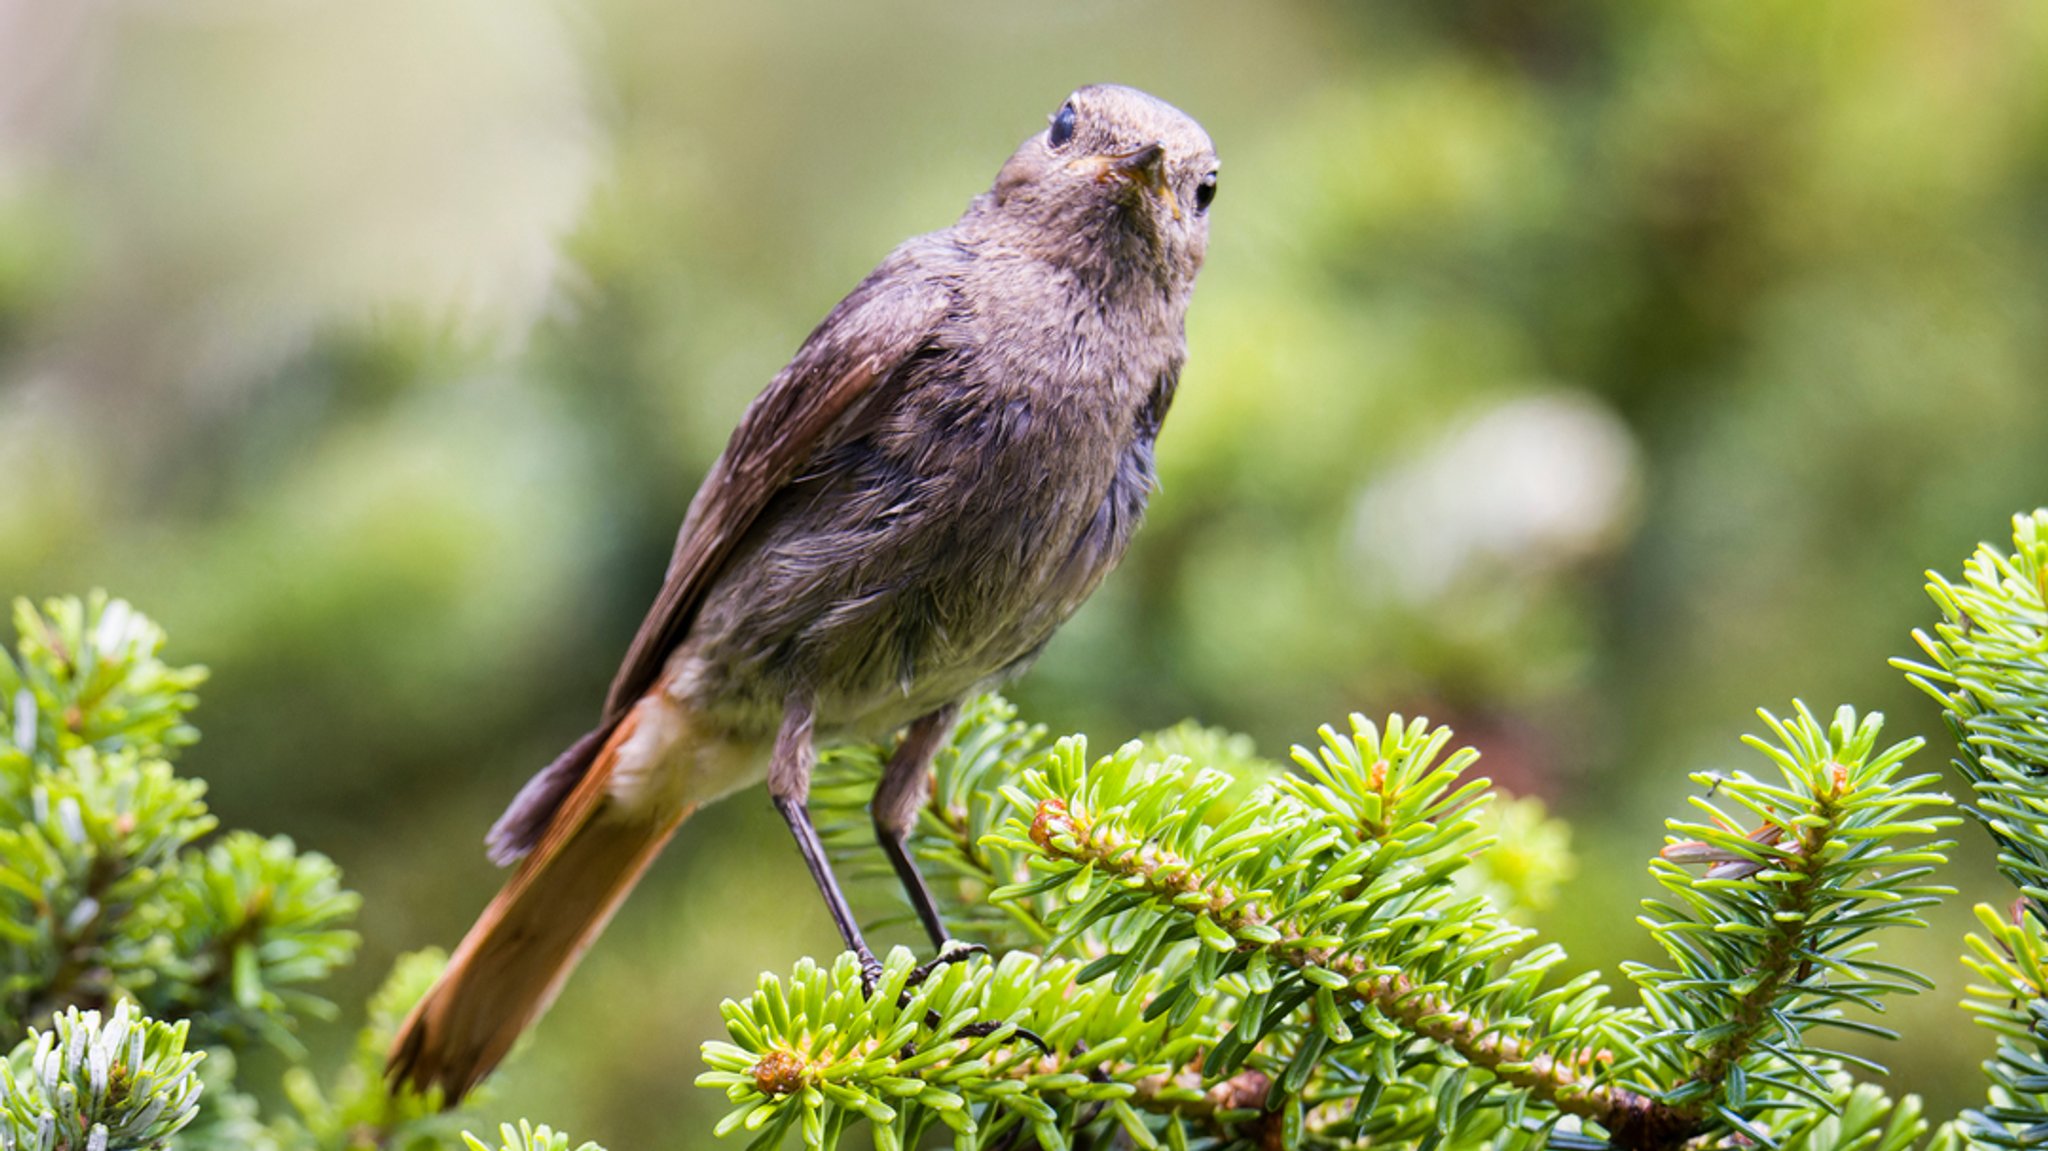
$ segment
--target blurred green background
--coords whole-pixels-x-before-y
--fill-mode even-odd
[[[903,236],[946,225],[1072,86],[1107,79],[1149,88],[1204,121],[1224,158],[1210,260],[1189,321],[1191,360],[1160,450],[1164,487],[1129,559],[1015,693],[1030,716],[1105,744],[1189,716],[1249,732],[1270,755],[1349,711],[1429,713],[1484,748],[1488,773],[1573,820],[1580,876],[1544,925],[1599,967],[1645,951],[1633,906],[1690,771],[1761,765],[1736,743],[1757,705],[1857,703],[1944,747],[1935,712],[1884,663],[1930,615],[1919,581],[2048,496],[2048,11],[2021,0],[1529,3],[661,3],[643,0],[244,0],[71,4],[0,0],[0,593],[41,595],[106,586],[164,622],[178,657],[214,667],[186,770],[208,778],[225,824],[286,832],[336,857],[367,900],[359,991],[402,949],[453,943],[496,884],[479,837],[521,780],[585,727],[662,569],[681,511],[739,412],[825,310]],[[501,1105],[622,1149],[700,1146],[719,1100],[689,1086],[719,998],[836,941],[779,824],[755,791],[688,827],[504,1080]],[[1963,909],[2000,893],[1972,840],[1937,930],[1885,943],[1942,984],[1897,1014],[1896,1088],[1927,1091],[1940,1113],[1980,1096],[1975,1064],[1989,1048],[1956,1011]]]

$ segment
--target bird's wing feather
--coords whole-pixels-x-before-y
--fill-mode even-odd
[[[862,400],[930,341],[946,313],[950,295],[942,277],[909,274],[917,249],[908,244],[886,260],[827,315],[788,364],[750,406],[689,507],[662,587],[610,688],[604,713],[608,724],[623,716],[658,680],[668,656],[683,639],[705,595],[736,547],[774,496],[825,448],[839,441],[862,419]]]

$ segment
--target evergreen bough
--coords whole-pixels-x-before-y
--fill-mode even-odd
[[[1987,1104],[1935,1129],[1917,1103],[1854,1077],[1877,1065],[1826,1045],[1838,1031],[1888,1035],[1868,1018],[1886,997],[1925,989],[1924,976],[1881,959],[1880,932],[1921,925],[1955,820],[1934,776],[1907,768],[1921,741],[1884,742],[1876,715],[1763,712],[1755,772],[1701,776],[1690,817],[1672,820],[1640,920],[1665,959],[1623,968],[1627,996],[1534,936],[1522,915],[1569,879],[1564,830],[1527,803],[1499,805],[1449,731],[1415,718],[1353,719],[1282,769],[1234,738],[1185,725],[1095,756],[1080,736],[1052,741],[995,698],[975,705],[941,760],[912,844],[960,934],[995,950],[908,987],[912,956],[896,951],[871,996],[852,958],[798,965],[724,1008],[729,1040],[706,1044],[704,1082],[734,1103],[717,1130],[757,1146],[835,1147],[858,1129],[882,1151],[949,1141],[958,1148],[1780,1148],[1812,1151],[2048,1147],[2048,510],[2017,518],[2012,552],[1981,547],[1958,581],[1929,577],[1940,618],[1902,669],[1943,706],[1979,822],[2018,892],[2011,910],[1978,909],[1968,1008],[1997,1034]],[[283,1083],[292,1114],[267,1118],[235,1087],[233,1053],[263,1042],[302,1062],[298,1020],[334,1012],[308,989],[353,955],[355,902],[326,858],[242,831],[217,835],[199,786],[171,769],[202,672],[160,662],[161,631],[119,601],[97,598],[17,606],[18,651],[0,665],[0,937],[0,1149],[465,1147],[470,1151],[570,1151],[570,1140],[546,1127],[504,1126],[496,1150],[436,1113],[437,1099],[388,1094],[376,1071],[392,1026],[438,970],[438,955],[407,956],[375,999],[354,1059],[326,1081],[297,1065]],[[814,794],[830,843],[852,870],[881,871],[861,813],[885,749],[851,747],[827,755]]]
[[[1930,576],[1942,623],[1919,640],[1930,662],[1900,665],[1944,705],[1976,800],[1968,809],[2001,845],[2000,868],[2022,891],[2019,912],[1979,911],[1985,933],[1970,938],[1971,1010],[2000,1035],[1989,1104],[1935,1130],[1912,1095],[1896,1100],[1853,1074],[1883,1069],[1828,1044],[1831,1033],[1892,1034],[1869,1021],[1886,997],[1928,988],[1925,976],[1882,959],[1881,931],[1922,926],[1955,818],[1935,776],[1907,768],[1921,741],[1884,742],[1879,717],[1850,710],[1763,712],[1756,770],[1709,776],[1650,867],[1661,890],[1638,917],[1666,958],[1625,968],[1626,998],[1519,924],[1516,887],[1485,874],[1501,849],[1474,753],[1423,720],[1353,718],[1282,772],[1225,741],[1180,729],[1093,758],[1079,736],[1050,743],[998,700],[981,704],[942,759],[913,843],[960,933],[1008,954],[957,966],[906,992],[909,956],[892,955],[883,987],[864,999],[855,965],[803,963],[726,1008],[729,1040],[706,1044],[704,1085],[724,1090],[735,1107],[718,1129],[764,1147],[791,1141],[826,1149],[863,1123],[879,1148],[913,1147],[939,1129],[959,1148],[1730,1148],[1867,1149],[2048,1147],[2048,560],[2048,510],[2016,519],[2013,554],[1982,547],[1958,584]],[[818,791],[850,866],[873,868],[857,805],[881,770],[879,752],[859,748],[828,757]],[[952,1038],[969,1021],[1004,1024],[994,1036]],[[1553,843],[1518,809],[1515,836]],[[1053,1050],[1017,1041],[1026,1027]],[[1526,842],[1507,845],[1528,871]]]
[[[370,1021],[353,1060],[324,1085],[307,1067],[297,1032],[303,1018],[331,1019],[336,1007],[308,989],[351,960],[358,941],[350,926],[359,903],[325,855],[299,851],[289,839],[216,829],[199,781],[178,777],[171,759],[198,736],[187,720],[205,671],[162,662],[163,631],[120,600],[97,596],[15,605],[16,649],[0,652],[0,1051],[12,1050],[0,1064],[0,1151],[115,1151],[171,1147],[194,1151],[425,1151],[463,1146],[453,1120],[437,1114],[436,1100],[388,1094],[378,1073],[395,1024],[440,969],[438,955],[407,956],[370,1005]],[[236,1083],[235,1055],[259,1044],[276,1048],[295,1064],[283,1083],[292,1113],[266,1119]],[[553,1132],[506,1128],[506,1151],[568,1151]]]

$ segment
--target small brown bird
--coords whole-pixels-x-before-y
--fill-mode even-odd
[[[1154,488],[1154,443],[1185,357],[1184,313],[1204,255],[1218,159],[1202,127],[1175,108],[1132,88],[1103,85],[1076,90],[949,229],[908,240],[835,307],[748,410],[689,507],[663,586],[612,684],[600,723],[523,788],[488,837],[493,860],[520,864],[403,1025],[388,1061],[394,1080],[444,1088],[451,1105],[487,1074],[552,1000],[578,959],[687,815],[764,776],[844,939],[873,977],[880,969],[835,881],[805,808],[816,740],[879,739],[902,732],[870,807],[878,838],[942,956],[949,936],[904,842],[962,702],[1019,674],[1120,559]]]

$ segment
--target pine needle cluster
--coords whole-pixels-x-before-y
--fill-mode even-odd
[[[378,1072],[392,1029],[440,968],[437,955],[408,956],[370,1006],[370,1022],[350,1063],[324,1082],[309,1069],[299,1033],[304,1020],[333,1018],[337,1008],[311,989],[352,958],[359,940],[350,926],[359,905],[330,859],[280,838],[220,829],[204,802],[204,784],[175,773],[174,757],[199,734],[188,720],[205,670],[164,663],[162,630],[123,601],[97,596],[15,605],[16,648],[0,652],[0,1051],[12,1051],[0,1064],[0,1151],[116,1151],[168,1147],[191,1151],[426,1151],[461,1147],[458,1128],[427,1099],[387,1093]],[[237,1083],[236,1056],[272,1047],[294,1065],[282,1083],[291,1111],[267,1118]],[[506,1151],[566,1151],[544,1127],[538,1132],[508,1129]]]

